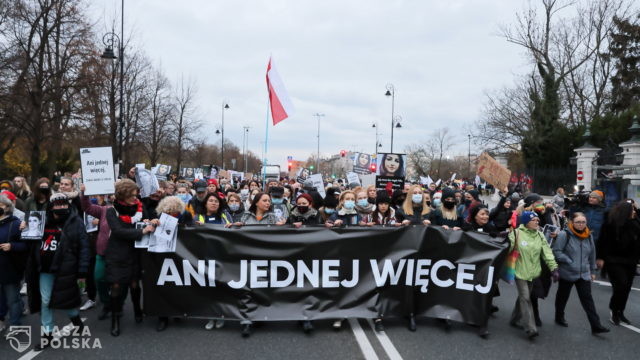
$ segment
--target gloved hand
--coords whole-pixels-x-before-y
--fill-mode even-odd
[[[553,282],[558,282],[560,278],[560,277],[558,269],[556,269],[550,274],[552,274],[552,278]]]

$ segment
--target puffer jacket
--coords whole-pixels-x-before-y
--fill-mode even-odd
[[[247,210],[243,215],[240,222],[244,225],[275,225],[278,220],[276,215],[272,212],[268,212],[264,214],[261,220],[258,220],[255,214]]]
[[[592,234],[588,238],[582,239],[578,238],[574,233],[569,230],[565,230],[558,233],[553,246],[553,252],[559,267],[560,278],[567,281],[574,282],[580,279],[590,281],[590,275],[595,274],[596,268],[596,250]]]
[[[553,255],[553,252],[541,231],[528,229],[523,225],[521,225],[510,233],[508,237],[510,242],[510,252],[515,244],[516,235],[518,238],[518,246],[519,256],[516,261],[515,270],[515,275],[517,279],[529,281],[539,277],[542,271],[540,260],[544,260],[550,271],[554,271],[558,266]]]

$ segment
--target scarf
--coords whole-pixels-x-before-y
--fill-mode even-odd
[[[356,204],[355,208],[358,213],[365,214],[370,214],[374,211],[375,207],[376,206],[370,203],[368,205],[364,207],[357,205]]]
[[[357,212],[355,208],[351,209],[347,209],[344,207],[343,207],[338,210],[338,215],[342,216],[346,215],[350,215],[357,214]]]
[[[78,197],[79,196],[79,192],[78,191],[64,192],[61,191],[61,193],[67,196],[69,200],[72,200]]]
[[[590,235],[590,231],[587,226],[587,228],[581,232],[579,232],[576,230],[574,228],[572,223],[570,223],[569,222],[568,227],[573,234],[577,237],[582,240],[588,238]]]
[[[119,214],[119,219],[123,222],[129,224],[135,224],[142,220],[142,203],[140,200],[136,200],[136,204],[132,205],[129,205],[119,200],[114,203],[114,207]]]

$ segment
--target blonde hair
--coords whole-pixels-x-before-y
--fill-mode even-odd
[[[342,192],[339,198],[339,203],[337,207],[337,209],[341,209],[343,207],[346,195],[350,194],[353,195],[355,201],[356,195],[353,191],[349,190],[346,190]]]
[[[426,203],[426,197],[422,188],[422,186],[418,185],[412,185],[407,193],[407,196],[404,201],[402,207],[404,213],[408,215],[414,215],[413,208],[412,196],[415,189],[419,189],[422,194],[422,211],[421,215],[425,215],[431,213],[431,208]]]
[[[167,196],[160,201],[156,209],[158,214],[162,213],[171,214],[182,214],[185,210],[185,204],[176,196]]]

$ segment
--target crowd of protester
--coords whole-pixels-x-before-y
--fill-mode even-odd
[[[51,338],[54,325],[54,310],[63,310],[76,327],[83,328],[79,313],[99,305],[98,320],[111,319],[111,335],[118,336],[122,333],[121,320],[125,299],[130,295],[135,322],[143,322],[140,249],[134,248],[134,241],[155,230],[161,213],[176,217],[180,226],[220,226],[235,228],[250,225],[342,227],[347,226],[440,226],[448,231],[478,231],[509,242],[510,251],[516,248],[520,254],[515,265],[517,297],[510,324],[524,330],[529,338],[535,338],[541,324],[538,302],[549,295],[552,281],[558,282],[555,304],[555,323],[568,327],[564,312],[571,290],[574,285],[594,334],[608,332],[597,314],[591,292],[591,284],[598,272],[609,277],[612,287],[609,319],[614,325],[631,324],[624,312],[640,257],[640,218],[637,204],[627,199],[605,209],[602,191],[590,192],[587,203],[567,207],[564,191],[559,188],[555,197],[547,202],[536,194],[501,193],[495,208],[487,208],[474,185],[456,182],[424,185],[405,183],[403,189],[379,189],[330,180],[324,189],[316,189],[310,181],[303,183],[286,179],[268,179],[264,185],[255,178],[234,184],[226,178],[217,179],[160,181],[158,191],[142,199],[133,169],[114,186],[116,193],[85,197],[83,184],[77,188],[72,176],[57,176],[53,181],[46,178],[37,179],[31,188],[26,179],[20,176],[0,182],[0,317],[3,325],[19,325],[25,313],[39,314],[44,338]],[[13,215],[17,212],[46,211],[46,226],[41,241],[21,241],[21,232],[28,224]],[[83,213],[90,214],[99,231],[87,233]],[[224,319],[210,319],[204,327],[208,330],[224,327]],[[170,323],[169,317],[158,317],[156,330],[164,331]],[[242,336],[249,336],[253,329],[253,323],[243,322],[241,326]],[[305,332],[311,332],[314,326],[309,320],[302,323]],[[375,330],[384,331],[382,319],[375,319]],[[415,319],[411,315],[407,325],[413,332],[416,328]],[[486,325],[479,328],[481,337],[489,334]],[[342,318],[332,324],[338,330],[342,324]],[[47,341],[40,341],[37,351],[47,346]],[[440,319],[446,328],[450,326],[449,320]],[[24,304],[21,295],[26,292],[28,301]],[[491,306],[491,313],[500,310],[495,306]],[[140,222],[146,223],[142,228],[134,226]],[[493,296],[500,295],[496,285]],[[324,199],[318,190],[326,191]]]

